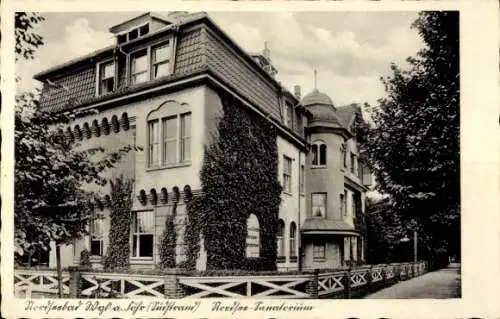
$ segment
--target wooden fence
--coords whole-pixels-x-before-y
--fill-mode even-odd
[[[291,275],[286,274],[264,275],[219,276],[193,276],[188,274],[172,273],[149,275],[142,274],[114,273],[94,271],[81,271],[76,266],[63,273],[63,292],[65,297],[78,298],[102,298],[106,297],[121,298],[208,298],[212,297],[223,298],[256,298],[261,299],[272,298],[289,299],[328,298],[347,299],[358,298],[367,294],[391,285],[397,282],[422,275],[427,271],[427,264],[423,262],[411,263],[364,266],[334,271],[323,271],[317,270]],[[35,292],[57,295],[57,276],[55,271],[47,270],[16,269],[14,275],[14,286],[18,296],[30,297]]]

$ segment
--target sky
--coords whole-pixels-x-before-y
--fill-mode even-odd
[[[317,88],[330,96],[335,105],[343,105],[355,102],[375,104],[378,98],[384,97],[384,89],[379,77],[389,75],[392,62],[404,67],[407,56],[414,56],[423,45],[416,32],[410,26],[417,16],[417,12],[207,12],[213,19],[236,43],[249,52],[260,52],[264,47],[266,40],[271,51],[272,63],[278,70],[277,80],[293,92],[293,85],[301,85],[303,96],[314,88],[314,69],[317,69]],[[45,44],[38,50],[34,61],[19,62],[17,71],[22,80],[18,89],[22,91],[31,90],[42,85],[31,77],[38,72],[114,43],[114,38],[108,31],[109,27],[140,14],[139,12],[87,13],[42,13],[46,20],[36,27],[35,31],[44,37]]]

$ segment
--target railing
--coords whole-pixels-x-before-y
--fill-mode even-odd
[[[134,298],[149,298],[151,297],[160,298],[164,297],[164,288],[165,280],[161,277],[136,274],[97,273],[90,272],[81,272],[80,279],[80,295],[86,297],[107,296],[111,293],[117,297]]]
[[[220,297],[226,297],[239,298],[243,297],[264,298],[308,298],[311,296],[307,292],[307,283],[311,280],[311,276],[307,275],[278,275],[274,276],[242,276],[220,277],[195,277],[183,276],[179,277],[179,282],[185,293],[186,297],[193,298]]]
[[[24,291],[28,298],[32,293],[36,292],[56,295],[58,292],[58,283],[57,274],[55,271],[45,270],[36,270],[26,269],[20,270],[16,269],[14,273],[14,288],[16,292]],[[70,278],[68,273],[63,273],[62,278],[62,290],[64,295],[69,294],[69,284]]]
[[[255,274],[224,276],[195,276],[173,272],[153,274],[127,273],[112,273],[101,271],[83,271],[75,267],[65,270],[62,276],[63,280],[62,285],[64,297],[83,298],[101,298],[105,297],[120,298],[209,298],[213,297],[222,298],[277,298],[284,299],[307,298],[357,298],[382,288],[387,287],[399,281],[422,275],[428,270],[425,261],[415,263],[389,264],[356,267],[334,271],[322,271],[305,272],[291,275],[287,274],[260,275]],[[47,270],[16,269],[14,273],[14,285],[17,296],[29,298],[33,292],[47,293],[55,296],[58,291],[56,271]]]

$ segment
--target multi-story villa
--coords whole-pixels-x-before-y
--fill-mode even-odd
[[[204,13],[175,12],[165,16],[147,13],[112,27],[108,30],[116,36],[116,44],[39,73],[34,77],[44,83],[40,107],[53,112],[60,112],[72,109],[94,109],[99,111],[77,118],[67,130],[67,134],[80,141],[82,147],[102,146],[111,150],[132,144],[142,147],[143,151],[129,153],[119,166],[108,172],[110,178],[124,176],[134,179],[133,204],[130,219],[130,267],[152,268],[159,263],[159,247],[167,216],[172,213],[171,189],[176,186],[181,190],[177,208],[177,216],[185,215],[183,187],[188,184],[194,193],[201,191],[200,175],[205,147],[216,129],[225,96],[229,96],[242,107],[267,120],[277,129],[278,179],[283,187],[277,232],[277,269],[335,268],[354,260],[363,261],[365,241],[362,225],[366,193],[372,177],[360,159],[360,151],[356,137],[356,125],[362,121],[360,108],[354,105],[337,107],[328,96],[315,89],[301,99],[300,88],[296,86],[294,94],[288,91],[275,79],[277,69],[271,64],[269,48],[260,54],[248,54]],[[94,266],[99,266],[109,246],[109,208],[105,205],[101,207],[104,218],[93,222],[89,236],[62,248],[62,265],[66,266],[79,262],[80,252],[87,248]],[[259,221],[250,221],[252,228],[247,239],[247,255],[259,255],[259,243],[254,243],[259,230]],[[178,222],[176,258],[179,263],[183,258],[182,222]],[[205,269],[207,252],[201,249],[196,265],[197,269]],[[51,253],[50,264],[55,265],[55,254]]]

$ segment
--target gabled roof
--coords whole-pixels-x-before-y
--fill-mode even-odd
[[[351,104],[344,106],[338,107],[337,106],[336,113],[338,117],[342,122],[342,123],[345,128],[349,128],[352,121],[352,120],[356,114],[361,115],[361,108],[356,104]]]

